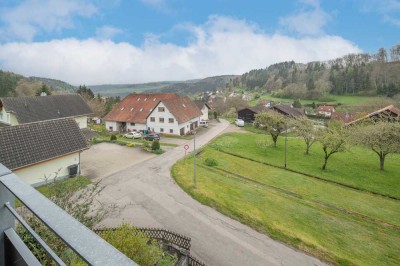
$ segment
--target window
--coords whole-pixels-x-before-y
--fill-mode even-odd
[[[164,123],[164,118],[160,117],[159,120],[160,123]]]
[[[164,131],[164,129],[162,128],[160,128],[160,132],[163,133]]]
[[[174,123],[174,118],[169,118],[169,123]]]
[[[158,111],[161,112],[165,112],[165,108],[163,107],[158,107]]]
[[[147,98],[145,98],[144,101],[147,101]]]
[[[124,107],[123,107],[119,110],[123,111],[124,109]]]
[[[156,101],[156,98],[154,98],[153,101]]]
[[[185,108],[186,108],[186,105],[184,104],[181,105]]]
[[[150,122],[155,122],[155,117],[150,117]]]
[[[173,133],[173,129],[170,129],[169,132],[172,133]]]
[[[131,126],[135,126],[135,123],[130,123]]]
[[[141,108],[140,111],[141,113],[143,110],[143,108]]]
[[[132,107],[130,110],[130,112],[132,112],[134,108]]]

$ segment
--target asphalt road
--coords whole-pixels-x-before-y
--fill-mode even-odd
[[[215,210],[194,200],[179,187],[170,176],[170,168],[176,161],[184,156],[184,150],[181,145],[163,154],[104,177],[102,183],[106,186],[98,200],[115,204],[121,209],[113,217],[109,217],[102,224],[106,226],[116,226],[126,221],[137,226],[156,227],[164,228],[192,237],[192,253],[197,257],[209,265],[325,265],[321,261],[276,241],[240,223],[221,214]],[[225,121],[210,126],[207,132],[196,137],[196,146],[200,147],[225,130],[230,125]],[[193,146],[193,141],[187,141],[191,150]]]

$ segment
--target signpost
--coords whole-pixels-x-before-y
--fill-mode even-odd
[[[188,149],[189,149],[189,145],[187,144],[184,145],[185,153],[185,157]]]

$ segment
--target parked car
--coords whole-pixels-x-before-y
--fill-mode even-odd
[[[146,140],[155,141],[153,140],[158,140],[158,141],[160,140],[160,136],[158,134],[154,133],[150,133],[144,136],[145,141]]]
[[[244,127],[244,121],[241,119],[237,119],[236,118],[235,123],[238,127]]]
[[[205,127],[203,128],[208,128],[208,121],[202,120],[200,122],[200,126]]]
[[[123,135],[126,138],[137,139],[142,138],[142,134],[140,132],[132,131],[133,132],[129,132]]]

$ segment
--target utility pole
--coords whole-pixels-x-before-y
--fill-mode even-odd
[[[285,133],[285,158],[284,167],[287,168],[287,135],[288,127],[287,129],[287,124],[285,121],[285,130],[286,128]]]
[[[194,152],[193,150],[194,154],[194,174],[193,178],[194,184],[194,188],[196,188],[196,131],[194,131]]]

